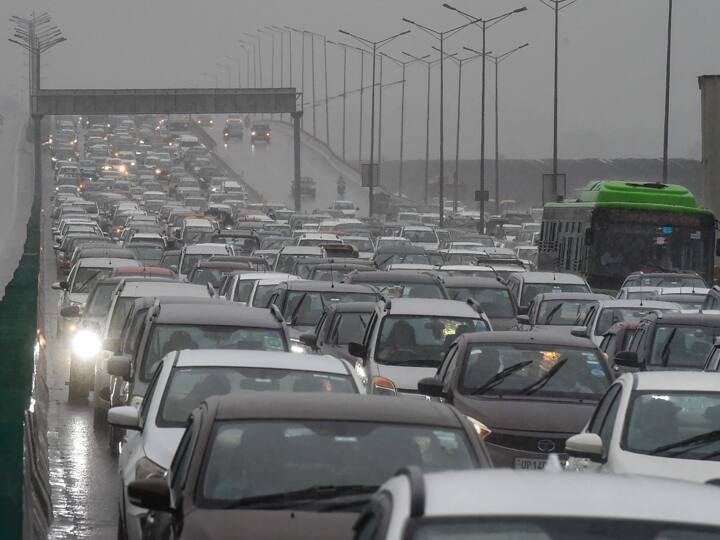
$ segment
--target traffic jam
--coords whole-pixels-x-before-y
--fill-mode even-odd
[[[360,216],[358,202],[344,198],[352,179],[337,175],[337,200],[327,208],[313,208],[317,183],[307,175],[299,182],[304,211],[296,213],[285,201],[259,201],[252,182],[275,181],[287,185],[287,201],[293,201],[296,184],[287,179],[243,178],[218,159],[207,131],[214,125],[231,144],[272,147],[273,121],[241,115],[56,117],[52,119],[45,157],[54,185],[49,221],[55,257],[56,339],[68,357],[67,401],[92,411],[93,430],[107,434],[107,452],[117,464],[118,486],[115,519],[118,539],[589,539],[720,539],[720,288],[714,285],[715,219],[684,186],[598,179],[564,200],[525,210],[509,199],[482,223],[478,210],[445,200],[443,228],[438,199],[422,208],[401,197],[388,197],[372,217]]]

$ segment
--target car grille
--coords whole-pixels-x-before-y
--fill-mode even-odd
[[[559,438],[551,436],[546,437],[535,435],[519,435],[509,434],[495,431],[485,439],[485,442],[498,446],[520,450],[528,452],[557,453],[562,453],[565,449],[565,437]],[[548,449],[551,445],[546,442],[550,440],[555,447],[551,450],[540,449],[540,446]]]

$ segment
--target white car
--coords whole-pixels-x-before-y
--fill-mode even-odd
[[[222,256],[234,254],[233,247],[227,244],[199,243],[185,246],[182,251],[177,271],[179,280],[184,280],[197,262],[208,259],[214,255],[218,255]]]
[[[477,540],[522,539],[664,540],[677,539],[717,539],[720,532],[720,515],[717,511],[720,495],[717,487],[655,478],[603,475],[591,476],[575,473],[523,471],[501,469],[423,473],[416,467],[402,470],[378,489],[355,525],[355,538],[372,538],[376,540],[472,539]]]
[[[429,226],[415,225],[405,225],[401,231],[400,236],[407,238],[412,244],[430,250],[436,250],[439,248],[440,240],[435,229]]]
[[[720,373],[676,372],[625,373],[613,383],[599,403],[593,416],[583,432],[567,439],[566,450],[571,457],[566,465],[569,469],[621,474],[638,474],[701,482],[720,479]]]
[[[108,411],[108,422],[115,427],[128,430],[126,440],[122,445],[119,461],[123,498],[121,505],[120,529],[128,540],[140,540],[142,536],[142,522],[148,511],[129,502],[125,488],[130,482],[155,476],[162,476],[169,467],[178,444],[185,430],[190,412],[210,396],[257,391],[364,393],[362,383],[346,361],[329,356],[305,355],[281,352],[224,350],[187,350],[168,354],[157,372],[139,410],[132,406],[114,407]]]

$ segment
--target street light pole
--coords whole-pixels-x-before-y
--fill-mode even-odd
[[[374,171],[374,151],[375,143],[374,139],[375,117],[375,97],[376,75],[376,57],[377,49],[385,45],[403,35],[408,34],[411,30],[407,30],[378,41],[372,41],[341,29],[338,31],[353,38],[368,47],[372,47],[372,76],[371,119],[370,148],[369,181],[369,215],[373,216],[374,192],[374,186],[375,182]]]
[[[304,113],[300,115],[300,123],[302,129],[304,130],[304,116],[305,88],[305,35],[306,31],[287,26],[284,27],[299,34],[301,39],[301,90],[303,97],[301,101],[301,111]],[[291,67],[292,65],[292,59],[291,61]],[[291,79],[291,85],[292,83],[292,77]],[[291,73],[292,75],[292,68]]]
[[[356,47],[353,47],[344,43],[336,42],[328,40],[329,44],[335,45],[343,49],[343,79],[342,102],[342,158],[344,161],[346,158],[346,128],[347,98],[347,56],[348,48],[357,49]],[[361,85],[362,87],[362,80]]]
[[[487,29],[501,22],[514,14],[524,12],[527,8],[523,7],[510,11],[489,19],[480,19],[446,3],[442,6],[451,10],[475,22],[482,32],[482,54],[483,58],[482,65],[481,88],[481,130],[480,181],[480,225],[483,233],[485,229],[485,122],[486,100],[486,66],[485,57],[487,54],[487,44],[486,37]]]
[[[663,159],[663,167],[662,174],[663,184],[668,184],[668,171],[669,123],[670,101],[670,85],[671,63],[672,20],[673,10],[673,0],[668,0],[668,24],[667,47],[666,70],[665,97],[664,124]]]
[[[261,37],[256,35],[245,32],[243,34],[257,41],[257,65],[258,69],[257,71],[259,74],[258,80],[260,87],[264,87],[263,82],[262,58],[261,51]]]
[[[241,77],[241,59],[237,57],[233,57],[228,55],[224,55],[224,58],[231,60],[236,62],[237,70],[237,84],[238,88],[242,88]]]
[[[256,86],[251,80],[250,75],[250,52],[245,42],[239,41],[241,49],[245,52],[246,60],[246,87]]]

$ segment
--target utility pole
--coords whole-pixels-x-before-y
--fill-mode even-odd
[[[299,115],[299,119],[301,124],[301,127],[304,131],[304,98],[306,94],[305,90],[305,37],[306,31],[295,28],[288,26],[284,26],[289,30],[298,33],[301,39],[301,90],[303,97],[301,101],[301,111],[303,114]],[[291,79],[291,85],[292,83],[292,77]],[[292,59],[291,64],[292,66]]]
[[[667,47],[666,70],[665,97],[664,123],[663,157],[662,176],[663,184],[668,184],[668,172],[669,132],[670,95],[671,56],[672,28],[673,4],[673,0],[668,0],[668,24]]]
[[[329,44],[335,45],[343,49],[343,80],[342,101],[342,159],[346,161],[346,125],[347,103],[347,55],[348,49],[358,49],[358,48],[344,43],[328,40]],[[362,80],[361,85],[362,87]]]
[[[369,178],[369,216],[373,215],[375,177],[374,172],[374,153],[375,143],[374,139],[375,119],[375,98],[376,76],[376,63],[377,49],[382,47],[401,36],[408,34],[411,30],[407,30],[377,41],[370,40],[340,29],[339,32],[355,39],[366,46],[372,48],[372,77],[371,110],[370,156],[369,171],[368,180]]]
[[[378,186],[382,186],[382,128],[383,94],[383,57],[381,53],[379,60],[379,100],[378,123],[378,178],[377,182]]]
[[[483,60],[482,64],[481,89],[481,144],[480,167],[480,220],[482,232],[485,230],[485,204],[486,200],[485,179],[485,121],[486,99],[486,63],[484,58],[487,53],[486,33],[489,28],[503,21],[514,14],[520,13],[526,11],[527,7],[522,7],[502,14],[492,18],[484,19],[480,19],[446,3],[442,6],[456,12],[472,21],[482,30],[482,52]]]

